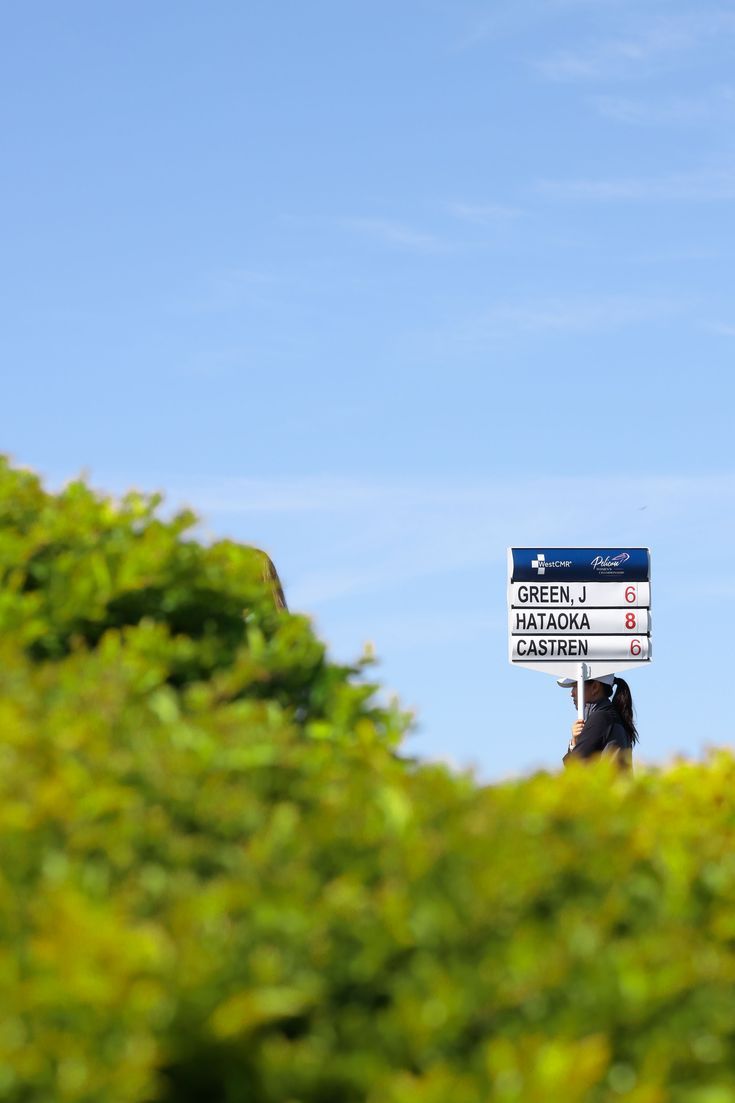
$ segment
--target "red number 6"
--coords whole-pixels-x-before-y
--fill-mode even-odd
[[[625,602],[633,604],[636,600],[637,594],[637,590],[635,586],[628,586],[625,591]]]
[[[640,655],[642,650],[640,641],[635,639],[630,642],[630,653],[635,656]]]

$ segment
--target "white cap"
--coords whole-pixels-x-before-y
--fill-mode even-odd
[[[610,675],[599,676],[591,679],[586,679],[589,681],[597,681],[612,686],[615,684],[616,676],[612,674]],[[563,688],[570,688],[577,685],[577,679],[567,678],[557,679],[557,684]]]

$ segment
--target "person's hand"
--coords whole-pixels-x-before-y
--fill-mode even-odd
[[[585,721],[580,720],[576,720],[572,726],[572,731],[571,746],[574,747],[583,730]]]

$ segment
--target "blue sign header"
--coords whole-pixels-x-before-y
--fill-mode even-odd
[[[511,566],[510,582],[528,582],[541,580],[545,582],[594,582],[615,581],[646,582],[650,580],[650,554],[647,548],[535,548],[510,548]]]

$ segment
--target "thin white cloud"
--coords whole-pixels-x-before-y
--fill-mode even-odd
[[[606,296],[608,297],[553,300],[526,305],[501,305],[491,309],[477,321],[479,330],[489,336],[520,332],[555,332],[559,333],[592,332],[615,330],[668,314],[675,308],[669,300],[650,300],[635,296]]]
[[[399,509],[407,493],[414,504],[424,499],[427,503],[450,500],[454,491],[449,488],[443,491],[427,484],[422,490],[414,484],[408,487],[397,484],[387,486],[367,480],[335,477],[303,477],[265,480],[246,478],[224,480],[206,490],[206,509],[221,513],[330,513],[369,509],[387,501]]]
[[[443,251],[448,247],[448,243],[434,234],[421,230],[403,222],[378,217],[362,216],[346,216],[335,219],[336,223],[343,228],[385,245],[421,252],[434,252]]]
[[[702,495],[709,500],[717,500],[724,492],[735,501],[735,473],[720,472],[698,476],[673,474],[637,476],[551,476],[530,480],[475,481],[375,479],[316,475],[265,479],[245,477],[220,479],[214,486],[200,481],[188,483],[186,489],[198,508],[235,515],[269,512],[285,514],[363,512],[367,506],[379,504],[399,513],[408,508],[447,508],[454,505],[465,508],[496,506],[515,500],[521,490],[525,493],[534,490],[542,497],[555,488],[554,497],[561,509],[569,497],[599,486],[604,497],[623,498],[629,501],[647,497],[674,503],[680,496]],[[179,494],[185,488],[177,484],[170,486],[169,494]],[[636,493],[631,497],[630,486],[638,486]]]
[[[497,342],[520,336],[546,335],[550,337],[571,334],[615,332],[679,314],[687,306],[679,299],[623,294],[617,295],[582,295],[495,303],[482,310],[455,318],[445,324],[416,333],[405,341],[405,354],[456,357],[457,353],[477,352]]]
[[[433,205],[434,222],[441,216],[441,230],[428,229],[402,220],[374,215],[339,215],[320,220],[324,224],[360,238],[374,245],[417,254],[443,254],[482,249],[488,245],[487,239],[478,237],[476,227],[492,229],[511,224],[523,213],[519,207],[500,203],[472,203],[461,201],[445,201]]]
[[[496,350],[500,344],[521,338],[530,340],[563,338],[568,335],[617,333],[630,328],[653,324],[674,317],[680,320],[697,305],[681,297],[622,294],[578,295],[490,303],[485,309],[463,312],[458,310],[446,320],[404,333],[399,350],[401,356],[413,362],[445,364],[455,362],[458,358],[481,355]]]
[[[658,55],[665,51],[664,43],[649,35],[646,39],[622,39],[591,46],[585,50],[562,50],[538,62],[536,67],[547,78],[557,81],[575,81],[598,80],[624,76],[634,68],[650,62]]]
[[[593,100],[593,104],[602,116],[622,123],[638,126],[695,125],[710,121],[721,121],[732,116],[735,111],[735,87],[724,86],[697,96],[683,96],[639,99],[619,96],[600,96]]]
[[[583,490],[587,486],[603,485],[607,493],[609,483],[614,481],[581,476],[538,479],[530,483],[505,481],[499,484],[473,481],[399,480],[382,481],[366,478],[313,475],[264,479],[246,477],[221,479],[214,485],[195,481],[185,487],[177,483],[170,486],[170,494],[177,496],[185,493],[197,509],[220,515],[239,516],[262,514],[297,515],[301,514],[322,515],[372,514],[377,509],[376,521],[394,518],[398,528],[403,514],[419,511],[484,510],[491,506],[505,506],[515,500],[520,486],[526,491],[536,486],[540,495],[553,486],[559,489],[559,498],[563,502],[569,493]],[[645,487],[649,487],[649,496],[674,500],[679,493],[687,495],[697,489],[717,498],[724,486],[735,500],[735,482],[725,475],[703,477],[675,476],[647,476],[637,497],[645,497]]]
[[[520,208],[508,205],[491,203],[482,204],[461,202],[455,202],[447,204],[447,209],[450,215],[462,221],[476,225],[490,227],[508,223],[517,219],[522,213]]]
[[[606,79],[621,79],[662,67],[669,67],[684,55],[702,46],[712,38],[735,33],[735,12],[725,8],[711,8],[682,12],[672,15],[638,18],[625,29],[613,37],[592,40],[585,47],[559,50],[538,61],[535,66],[547,78],[558,81],[588,81]]]
[[[550,22],[570,12],[581,16],[587,11],[596,16],[606,9],[623,9],[634,4],[637,0],[514,0],[513,4],[496,5],[489,11],[484,11],[480,16],[470,20],[456,43],[457,49],[471,49],[487,42],[509,37]]]
[[[703,202],[735,200],[735,169],[728,168],[720,170],[706,170],[684,173],[673,173],[658,177],[623,177],[592,179],[547,179],[539,181],[536,186],[538,192],[549,197],[562,200],[607,202],[614,201],[642,202],[661,201]]]
[[[692,262],[714,261],[722,257],[722,250],[709,246],[675,247],[639,252],[632,252],[627,258],[627,262],[643,265],[668,265]]]

